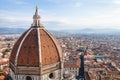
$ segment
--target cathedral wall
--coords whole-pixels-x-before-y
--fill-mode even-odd
[[[11,76],[13,80],[28,80],[26,79],[28,76],[31,77],[32,80],[40,80],[40,76],[38,75],[25,75],[27,74],[22,75],[18,74],[19,75],[15,75],[13,71],[10,69],[10,76]]]
[[[62,80],[61,77],[62,79],[61,70],[60,69],[55,71],[42,75],[41,78],[41,80]]]
[[[49,73],[44,74],[40,76],[41,75],[25,75],[27,74],[21,75],[22,74],[15,75],[13,71],[10,69],[10,76],[11,76],[13,80],[27,80],[27,77],[30,77],[31,79],[32,80],[63,80],[61,79],[63,75],[61,75],[61,69],[54,71],[53,71]]]

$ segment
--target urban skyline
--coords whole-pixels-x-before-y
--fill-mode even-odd
[[[36,6],[35,13],[33,16],[33,22],[30,28],[20,36],[20,34],[0,34],[0,43],[1,41],[0,48],[0,80],[111,80],[119,80],[120,78],[120,69],[119,65],[120,54],[119,56],[120,48],[120,39],[119,35],[112,35],[104,34],[106,35],[92,34],[92,35],[85,33],[87,34],[55,34],[55,36],[45,29],[45,28],[46,27],[41,24],[41,17],[38,12],[38,6]],[[5,31],[7,30],[2,30]]]

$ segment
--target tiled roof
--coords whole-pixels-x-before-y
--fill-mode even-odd
[[[80,68],[80,59],[76,59],[78,60],[67,61],[69,62],[64,62],[64,68]]]
[[[40,64],[45,65],[52,64],[60,61],[60,57],[62,57],[62,52],[61,47],[56,38],[51,34],[43,28],[32,28],[32,27],[24,33],[18,40],[15,44],[12,51],[10,58],[10,62],[15,65],[16,64],[18,66],[26,66],[35,67],[39,67]]]

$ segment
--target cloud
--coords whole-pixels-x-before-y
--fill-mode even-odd
[[[69,29],[78,29],[83,28],[84,25],[84,28],[111,28],[120,29],[120,8],[115,8],[117,9],[106,10],[100,11],[96,11],[92,13],[94,14],[91,14],[83,16],[77,16],[79,15],[75,16],[76,15],[67,17],[63,16],[65,17],[61,17],[55,16],[57,17],[53,16],[48,16],[50,17],[46,16],[42,16],[44,17],[43,21],[47,23],[44,23],[48,25],[46,26],[52,25],[61,26],[60,28]]]
[[[53,30],[62,29],[78,29],[83,28],[84,25],[84,28],[109,28],[107,27],[112,28],[119,28],[120,24],[120,8],[119,8],[117,9],[116,9],[112,11],[96,12],[98,13],[92,14],[88,16],[67,17],[63,16],[63,17],[56,15],[56,16],[49,14],[51,13],[47,14],[45,14],[42,16],[42,20],[43,26],[44,24],[47,28],[48,29],[55,29]],[[30,26],[32,23],[32,15],[30,15],[19,13],[9,12],[9,11],[7,12],[0,12],[1,13],[0,16],[0,26],[11,27],[30,27]],[[101,27],[98,27],[99,26]]]
[[[23,0],[8,0],[8,2],[20,5],[22,5],[29,4]]]
[[[29,18],[32,18],[28,15],[24,14],[24,16],[22,16],[22,13],[16,13],[8,11],[0,11],[1,15],[0,13],[0,27],[23,27],[27,25],[30,25],[30,22],[32,22],[32,19]]]
[[[64,1],[65,0],[46,0],[46,1],[57,4]]]
[[[120,0],[112,0],[112,3],[120,5],[118,4],[120,4]]]
[[[120,4],[120,0],[97,0],[97,2],[101,3],[110,4]]]
[[[93,26],[91,27],[95,28],[97,27],[95,26],[101,26],[99,27],[96,28],[118,28],[117,29],[119,28],[120,29],[119,25],[120,27],[120,9],[119,8],[112,11],[109,11],[99,12],[95,14],[88,16],[84,16],[77,18],[71,19],[71,22],[75,22],[74,23],[73,25],[85,26]]]
[[[104,5],[104,9],[101,5],[98,6],[97,4],[93,6],[91,6],[92,8],[90,9],[88,4],[87,8],[85,5],[82,4],[85,4],[80,1],[72,0],[73,1],[67,4],[66,3],[64,4],[71,6],[72,4],[72,7],[65,7],[62,9],[61,10],[57,8],[53,8],[54,10],[52,11],[44,9],[44,8],[39,10],[42,10],[40,11],[42,15],[42,19],[43,25],[44,25],[49,29],[79,29],[84,27],[85,28],[96,28],[97,25],[97,28],[119,28],[120,24],[120,9],[119,7],[115,8],[114,9],[115,5],[112,5],[112,8]],[[32,15],[31,11],[26,13],[24,12],[16,12],[8,10],[9,11],[4,11],[0,10],[0,28],[2,25],[2,27],[6,26],[4,27],[30,27],[30,26],[32,23],[32,17],[34,13]],[[116,0],[101,0],[104,1],[108,1],[108,3],[114,1],[118,1]],[[21,2],[15,3],[18,4],[24,4],[24,0],[17,0],[19,1],[23,1],[23,3]],[[60,2],[60,0],[48,0],[52,2],[58,2],[56,1]],[[65,14],[65,10],[67,12],[68,10],[68,14]],[[16,0],[9,0],[12,1],[18,1]],[[61,1],[66,1],[64,0],[63,0]],[[97,6],[96,7],[96,8],[93,7]],[[49,5],[48,8],[49,10]],[[99,9],[97,8],[100,7]],[[58,12],[56,11],[59,10]],[[114,4],[116,4],[115,2]],[[118,5],[118,2],[117,3]],[[84,7],[81,7],[82,6]],[[80,7],[82,8],[79,8]],[[99,26],[101,27],[98,27]]]
[[[74,6],[74,7],[78,8],[82,6],[82,3],[80,2],[76,2]]]

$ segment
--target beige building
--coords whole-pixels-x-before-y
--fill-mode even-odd
[[[75,77],[79,75],[80,62],[80,59],[76,59],[74,60],[73,60],[69,61],[71,60],[64,62],[64,71],[68,71],[68,72],[73,74]]]

